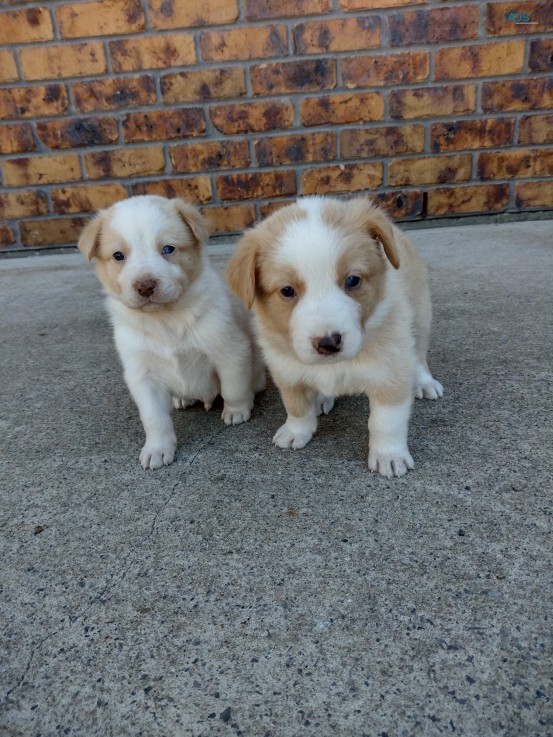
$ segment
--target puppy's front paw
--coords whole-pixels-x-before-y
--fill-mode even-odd
[[[154,470],[164,465],[170,465],[174,460],[176,445],[176,439],[168,438],[165,440],[147,441],[140,454],[140,463],[145,470],[150,469]]]
[[[374,450],[369,448],[368,465],[370,472],[377,472],[386,478],[399,477],[403,476],[407,471],[414,468],[414,462],[406,446],[403,450],[394,451],[380,450]]]
[[[173,407],[176,409],[185,409],[189,407],[194,403],[192,400],[185,398],[181,398],[173,397],[172,400]]]
[[[291,427],[289,422],[287,422],[279,428],[275,434],[272,441],[275,446],[282,448],[288,448],[299,449],[305,447],[309,442],[313,435],[313,431],[309,427],[300,428],[299,426]]]
[[[251,408],[248,406],[239,406],[235,407],[225,404],[221,417],[227,426],[236,425],[249,421],[251,414]]]
[[[328,415],[333,408],[334,404],[334,397],[325,395],[320,392],[317,396],[317,414],[318,416],[322,414]]]

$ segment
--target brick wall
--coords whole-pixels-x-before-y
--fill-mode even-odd
[[[148,193],[183,196],[203,206],[218,232],[237,232],[297,194],[371,192],[399,219],[416,219],[553,208],[553,3],[455,0],[118,0],[38,3],[9,0],[0,13],[0,244],[4,247],[38,247],[73,243],[90,212],[131,194]],[[515,23],[511,12],[528,15],[526,24]]]

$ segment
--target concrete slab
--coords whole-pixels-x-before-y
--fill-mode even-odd
[[[96,279],[78,254],[12,259],[0,262],[2,401],[2,625],[0,734],[12,737],[79,735],[87,737],[253,735],[262,737],[329,736],[492,735],[544,737],[553,734],[552,537],[553,223],[546,221],[414,231],[412,235],[430,266],[435,309],[431,367],[447,392],[441,402],[417,402],[411,426],[411,448],[417,467],[403,479],[386,481],[366,471],[367,409],[364,398],[341,398],[307,449],[287,452],[271,448],[271,436],[285,416],[273,387],[259,398],[250,424],[226,429],[217,413],[194,408],[176,416],[179,449],[174,466],[147,473],[137,464],[143,429],[123,382]],[[213,259],[222,266],[229,249],[214,250]]]

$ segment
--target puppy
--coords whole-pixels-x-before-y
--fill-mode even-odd
[[[222,417],[227,426],[249,421],[255,392],[264,387],[264,369],[253,343],[248,314],[210,265],[203,245],[209,238],[208,224],[196,208],[179,199],[170,200],[156,196],[138,196],[120,202],[100,212],[82,231],[78,246],[88,260],[94,259],[96,273],[103,285],[114,330],[115,343],[123,366],[126,382],[139,411],[146,435],[146,442],[140,454],[140,462],[145,469],[155,469],[172,462],[175,454],[176,438],[171,417],[171,407],[185,407],[199,399],[208,410],[218,393],[225,399]]]
[[[330,412],[336,395],[366,393],[370,402],[368,467],[386,477],[401,476],[414,466],[406,441],[413,396],[435,399],[443,395],[443,386],[432,377],[427,365],[431,310],[426,270],[409,239],[391,223],[387,216],[365,197],[346,201],[315,196],[306,198],[281,209],[244,235],[226,268],[230,286],[249,308],[253,305],[259,342],[274,381],[279,388],[288,418],[275,434],[272,442],[280,448],[303,448],[311,439],[317,427],[317,414]]]

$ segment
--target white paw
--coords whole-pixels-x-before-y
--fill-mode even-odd
[[[309,442],[313,435],[313,431],[307,427],[300,429],[299,427],[293,428],[287,422],[280,427],[275,434],[272,441],[275,446],[282,448],[288,448],[299,449],[305,447]]]
[[[221,417],[227,426],[236,425],[249,421],[251,414],[251,409],[249,406],[235,407],[229,406],[225,404]]]
[[[415,397],[419,400],[424,398],[434,400],[442,397],[444,392],[443,387],[439,382],[431,377],[427,380],[417,382],[415,388]]]
[[[328,415],[333,408],[334,404],[334,397],[325,395],[320,392],[317,397],[317,402],[316,406],[317,412],[317,416],[323,414]]]
[[[173,397],[172,399],[173,407],[177,409],[185,409],[193,405],[193,401],[186,398],[181,398]]]
[[[399,477],[403,476],[407,471],[414,468],[414,462],[407,448],[396,451],[387,451],[385,450],[379,451],[369,448],[368,467],[371,472],[377,472],[386,478]]]
[[[154,470],[164,465],[170,465],[174,460],[176,445],[176,437],[147,442],[140,453],[140,463],[145,470],[150,469]]]

